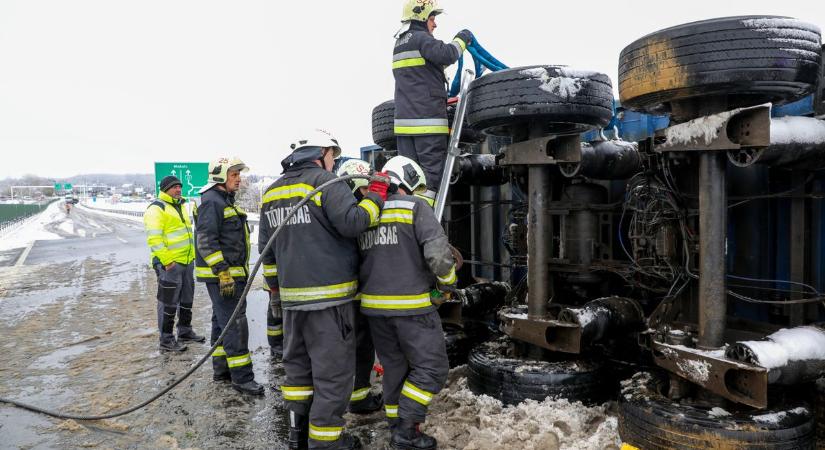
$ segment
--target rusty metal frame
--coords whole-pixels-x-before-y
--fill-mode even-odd
[[[579,135],[568,135],[566,136],[546,136],[515,143],[505,146],[502,152],[504,156],[499,161],[499,165],[505,166],[512,165],[554,165],[566,163],[581,163],[581,143]]]
[[[732,401],[758,408],[766,408],[768,401],[767,395],[768,385],[768,370],[763,367],[747,364],[710,353],[682,346],[671,345],[652,340],[651,345],[655,364],[660,367],[698,385],[711,392]]]
[[[664,152],[717,151],[737,152],[748,149],[762,149],[770,146],[770,104],[741,108],[701,117],[684,123],[671,126],[657,134],[654,145],[654,150],[659,153]]]
[[[548,319],[517,317],[504,313],[500,313],[501,327],[502,332],[517,340],[523,341],[552,351],[575,354],[579,354],[581,350],[582,327],[577,324]]]

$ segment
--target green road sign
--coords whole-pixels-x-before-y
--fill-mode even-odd
[[[65,183],[64,186],[64,190],[67,191],[71,191],[73,188],[72,184],[68,183]]]
[[[165,177],[171,175],[178,177],[182,183],[182,197],[191,198],[198,196],[198,191],[207,184],[208,176],[208,163],[200,162],[155,162],[155,172],[156,192],[160,192],[160,181]]]
[[[54,186],[54,191],[56,192],[62,190],[63,185],[61,184],[63,183],[55,183]]]

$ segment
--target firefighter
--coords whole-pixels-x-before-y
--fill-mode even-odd
[[[270,347],[270,356],[276,361],[282,359],[283,349],[283,323],[282,312],[279,293],[277,284],[270,286],[270,279],[278,277],[271,274],[278,269],[268,269],[264,267],[264,275],[265,283],[264,290],[267,291],[270,301],[267,310],[267,329],[266,331],[268,343]],[[259,253],[267,243],[260,244],[261,235],[259,232]],[[265,273],[269,271],[269,276]]]
[[[176,176],[167,176],[160,181],[158,198],[149,205],[143,217],[147,240],[151,253],[151,263],[158,277],[157,311],[160,340],[159,346],[162,351],[180,352],[186,350],[185,342],[204,342],[205,338],[195,333],[191,327],[194,292],[193,263],[195,256],[192,228],[186,201],[181,195],[181,182]],[[173,332],[176,313],[178,315],[177,340]]]
[[[436,39],[432,34],[436,27],[436,16],[444,11],[437,6],[437,0],[406,0],[402,15],[402,26],[397,34],[393,57],[393,73],[395,81],[395,116],[394,127],[399,155],[405,156],[419,163],[430,183],[421,195],[433,206],[445,163],[450,131],[447,115],[447,97],[445,67],[456,62],[473,39],[472,33],[466,29],[459,32],[449,45]]]
[[[392,432],[390,446],[397,449],[435,449],[437,440],[419,431],[419,424],[424,422],[429,404],[445,384],[449,368],[444,337],[439,316],[431,300],[431,291],[435,288],[442,292],[451,292],[457,280],[455,263],[446,237],[432,210],[425,201],[413,195],[426,188],[426,178],[420,166],[409,158],[397,156],[388,161],[383,170],[391,179],[390,195],[384,205],[379,225],[372,227],[358,238],[361,257],[360,281],[361,295],[361,312],[367,316],[378,356],[384,368],[383,389],[386,414]]]
[[[375,350],[369,330],[368,322],[365,316],[359,312],[360,306],[360,301],[357,297],[354,303],[356,319],[356,340],[355,373],[354,384],[348,411],[355,414],[368,414],[380,410],[384,404],[381,395],[370,392],[372,371],[375,363]],[[350,175],[369,175],[372,171],[370,165],[365,161],[357,159],[350,159],[341,164],[337,172],[337,176]],[[351,179],[348,183],[357,201],[361,201],[368,192],[368,181],[363,179]]]
[[[248,329],[245,304],[232,324],[227,322],[239,302],[249,274],[248,263],[250,252],[249,232],[246,213],[235,202],[235,196],[240,187],[241,173],[249,169],[240,159],[221,157],[209,164],[208,184],[200,190],[201,203],[196,216],[196,264],[195,273],[198,280],[205,283],[213,307],[211,341],[213,345],[223,330],[227,329],[222,345],[217,347],[212,356],[213,368],[213,379],[217,381],[230,381],[233,388],[242,393],[254,395],[263,395],[263,387],[255,382],[251,355],[248,348]]]
[[[314,196],[288,220],[287,215],[310,191],[335,178],[332,172],[334,160],[342,152],[339,143],[327,132],[314,130],[291,145],[292,153],[282,161],[284,175],[269,187],[263,198],[260,233],[267,237],[280,225],[284,226],[273,246],[271,254],[262,255],[265,264],[277,267],[277,284],[283,309],[284,339],[283,363],[287,378],[281,388],[290,416],[289,449],[309,448],[360,449],[360,441],[355,437],[343,432],[344,417],[352,393],[355,357],[355,331],[353,301],[358,289],[358,256],[356,238],[371,225],[377,223],[389,184],[376,181],[370,183],[365,197],[358,203],[344,182],[335,183]]]

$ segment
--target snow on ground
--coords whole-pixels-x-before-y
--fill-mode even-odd
[[[52,240],[61,238],[59,235],[46,231],[45,225],[55,222],[61,223],[70,220],[65,214],[63,202],[58,201],[51,204],[41,213],[24,222],[20,227],[3,235],[0,239],[0,250],[5,250],[17,248],[24,248],[36,240]]]
[[[441,448],[472,450],[552,450],[619,449],[621,444],[619,439],[617,418],[609,410],[608,406],[587,407],[578,402],[572,403],[564,399],[554,400],[550,399],[540,402],[529,400],[514,406],[503,406],[501,402],[489,396],[473,394],[467,386],[465,366],[451,370],[449,383],[433,403],[425,425],[422,429],[436,438]]]

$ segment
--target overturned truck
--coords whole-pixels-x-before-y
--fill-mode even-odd
[[[461,156],[453,172],[444,225],[464,260],[459,276],[464,298],[440,307],[454,364],[467,362],[470,388],[509,403],[556,396],[587,402],[617,401],[621,439],[631,448],[823,448],[825,396],[815,381],[825,374],[825,329],[821,325],[825,295],[825,84],[822,67],[823,47],[818,27],[785,17],[749,16],[707,20],[668,28],[640,38],[620,52],[617,102],[608,75],[561,66],[541,65],[501,70],[480,76],[469,86]],[[377,165],[393,151],[391,101],[373,110],[373,133],[379,148],[365,155]]]

